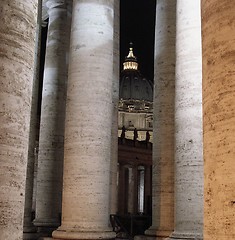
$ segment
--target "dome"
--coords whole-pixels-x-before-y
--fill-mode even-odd
[[[134,56],[133,51],[132,44],[130,44],[129,54],[128,55],[125,59],[124,63],[123,64],[123,69],[121,73],[119,96],[120,101],[133,101],[137,100],[138,101],[142,101],[153,102],[153,85],[151,81],[143,77],[138,69],[138,65],[137,58]]]
[[[152,102],[153,100],[153,86],[152,82],[142,77],[139,71],[124,71],[121,75],[120,83],[119,98],[123,100],[142,100]]]

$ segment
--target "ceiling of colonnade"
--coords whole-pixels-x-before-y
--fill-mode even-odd
[[[122,64],[129,51],[129,43],[133,42],[134,53],[138,60],[139,64],[139,69],[143,76],[150,80],[153,80],[153,72],[154,50],[155,12],[156,8],[156,0],[120,0],[120,45],[121,53],[120,58],[121,70],[122,68]]]

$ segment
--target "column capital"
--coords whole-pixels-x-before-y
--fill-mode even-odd
[[[59,9],[57,10],[62,9],[67,10],[69,15],[71,16],[72,8],[72,0],[43,0],[42,5],[42,15],[41,24],[44,28],[47,24],[46,20],[49,18],[49,11],[56,8]]]
[[[66,0],[44,0],[44,2],[43,2],[48,9],[48,10],[54,8],[62,8],[66,7]]]
[[[49,10],[53,9],[54,8],[64,8],[64,10],[67,6],[67,4],[71,5],[71,0],[43,0],[42,5],[42,22],[44,22],[49,16]]]

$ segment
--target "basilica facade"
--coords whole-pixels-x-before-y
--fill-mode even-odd
[[[181,239],[230,240],[235,239],[235,193],[234,189],[235,179],[234,149],[235,145],[235,76],[234,69],[235,27],[234,20],[235,4],[230,0],[158,0],[156,7],[153,101],[149,99],[152,84],[143,79],[145,85],[133,89],[143,92],[144,99],[138,99],[134,103],[131,97],[126,98],[128,86],[119,81],[119,23],[120,13],[118,0],[44,0],[43,2],[34,0],[3,0],[0,4],[0,64],[0,164],[0,240],[45,239],[65,240],[92,239],[112,239],[117,237],[110,224],[110,216],[125,208],[134,209],[131,205],[124,206],[119,203],[124,201],[118,194],[117,177],[119,172],[118,159],[118,140],[122,144],[129,140],[137,145],[144,141],[146,150],[150,144],[152,148],[151,169],[151,189],[147,190],[151,198],[152,223],[142,235],[135,238],[148,239]],[[38,121],[39,78],[41,26],[46,24],[48,18],[48,29],[40,108],[40,118]],[[124,65],[126,71],[130,71],[126,77],[128,82],[137,81],[141,76],[133,74],[132,70],[138,70],[138,65],[131,47]],[[135,208],[137,212],[144,212],[144,206],[141,201]],[[143,174],[142,162],[138,168],[140,179]],[[124,88],[119,97],[119,86]],[[140,188],[138,195],[143,196],[143,192]],[[38,171],[35,177],[35,163]],[[132,117],[138,113],[139,118]]]

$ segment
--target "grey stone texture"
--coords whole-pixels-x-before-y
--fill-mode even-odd
[[[68,81],[67,104],[66,108],[64,162],[62,220],[62,224],[52,235],[54,239],[108,239],[116,237],[109,227],[110,199],[109,195],[110,189],[111,130],[112,122],[112,106],[113,52],[113,35],[114,1],[107,0],[97,1],[83,1],[73,0],[73,7],[70,48],[69,77]]]
[[[33,239],[32,234],[36,232],[36,228],[32,222],[32,213],[34,184],[35,162],[35,150],[37,143],[38,131],[38,119],[37,115],[38,107],[38,102],[39,80],[39,74],[41,43],[41,21],[42,1],[38,1],[37,21],[36,34],[35,54],[33,83],[32,94],[31,111],[30,118],[29,141],[28,149],[27,170],[26,176],[25,195],[24,215],[23,238],[24,240],[29,239]]]
[[[175,84],[175,36],[176,6],[176,2],[171,0],[162,0],[157,1],[155,39],[155,59],[154,92],[154,105],[153,140],[153,151],[152,194],[153,192],[152,201],[152,226],[144,233],[147,235],[153,236],[153,238],[161,239],[168,236],[173,232],[174,226],[174,129],[174,118]]]
[[[62,194],[63,153],[64,151],[64,132],[65,110],[66,93],[68,64],[67,60],[69,39],[69,22],[66,1],[50,0],[46,2],[48,9],[49,19],[46,52],[44,73],[42,97],[39,144],[37,179],[36,206],[36,217],[34,221],[35,225],[42,228],[46,227],[58,227],[60,223],[61,204]],[[39,231],[44,231],[43,229]]]
[[[111,154],[110,187],[110,213],[112,214],[116,214],[117,210],[117,175],[118,153],[118,136],[117,138],[118,132],[118,113],[119,91],[119,65],[120,57],[119,48],[120,22],[120,2],[118,1],[114,1],[114,37],[113,42],[114,40],[113,61],[113,84],[112,88],[113,90],[112,105],[113,103],[112,112],[112,119],[113,119],[111,131],[112,136],[111,143]]]
[[[203,231],[203,167],[202,124],[202,79],[201,46],[201,28],[200,5],[200,0],[191,1],[185,0],[177,0],[176,35],[176,71],[175,94],[175,230],[169,239],[202,239]]]

